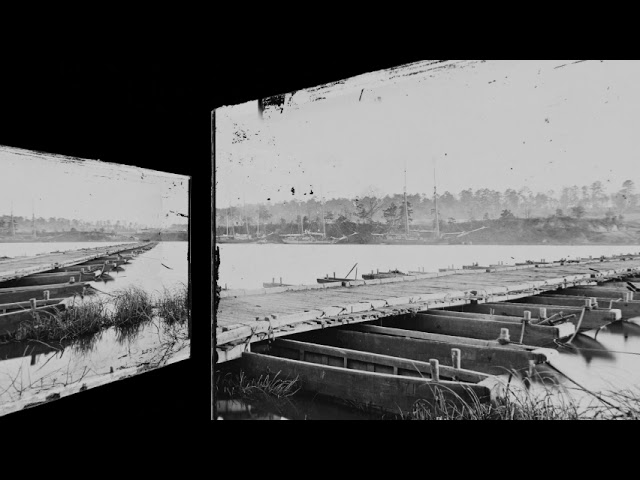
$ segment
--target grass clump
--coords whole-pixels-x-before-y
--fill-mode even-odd
[[[73,305],[69,308],[52,313],[40,312],[28,321],[22,322],[16,331],[8,335],[9,340],[17,340],[62,341],[95,334],[107,328],[115,327],[118,335],[124,339],[129,339],[136,335],[142,326],[155,318],[159,318],[168,325],[183,325],[188,318],[188,291],[186,286],[173,291],[166,289],[156,298],[140,287],[133,286],[115,292],[108,297],[93,297]]]
[[[114,309],[109,316],[112,326],[134,325],[153,319],[153,299],[149,293],[139,287],[131,287],[120,291],[115,297],[112,303]]]
[[[162,295],[159,298],[156,305],[157,309],[157,315],[170,325],[177,323],[183,324],[188,318],[189,313],[188,304],[188,289],[186,285],[182,285],[181,287],[173,291],[171,291],[165,288]]]
[[[215,382],[215,389],[216,395],[223,395],[230,398],[243,398],[248,399],[263,396],[270,396],[278,398],[282,398],[292,396],[300,390],[298,377],[291,379],[284,379],[278,378],[280,371],[272,376],[268,374],[255,378],[248,378],[242,370],[237,373],[228,372],[221,376],[217,374]]]
[[[445,399],[444,395],[440,395],[435,401],[418,400],[414,405],[411,413],[403,416],[404,419],[415,420],[586,420],[640,419],[640,394],[626,390],[597,393],[584,390],[580,393],[592,396],[593,400],[586,403],[556,391],[545,389],[543,393],[525,395],[509,392],[504,397],[489,403]]]
[[[114,293],[113,299],[102,297],[94,297],[89,301],[85,301],[55,313],[38,313],[29,321],[22,322],[16,331],[9,336],[16,340],[63,341],[93,335],[109,327],[117,327],[124,328],[134,326],[153,318],[153,298],[147,293],[138,287],[131,287]]]

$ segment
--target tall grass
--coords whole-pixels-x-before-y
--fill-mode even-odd
[[[113,292],[109,297],[93,297],[56,313],[38,313],[32,320],[22,323],[14,333],[9,335],[9,339],[18,340],[62,341],[94,335],[110,327],[114,327],[119,338],[124,341],[135,336],[143,325],[157,318],[171,325],[183,325],[188,317],[187,291],[185,287],[176,291],[165,290],[156,298],[140,287],[134,286]]]
[[[163,319],[166,323],[171,325],[175,323],[184,323],[187,319],[189,314],[188,297],[188,289],[186,285],[182,284],[181,287],[174,290],[168,290],[166,287],[157,302],[158,316]]]
[[[222,394],[230,398],[254,398],[258,396],[272,396],[278,398],[282,398],[292,396],[300,390],[299,382],[297,377],[293,379],[284,379],[278,378],[279,372],[272,376],[268,375],[261,376],[258,378],[248,378],[242,370],[238,373],[228,372],[222,375],[217,375],[215,383],[215,393],[218,395]]]
[[[630,391],[613,391],[602,393],[584,392],[592,395],[594,400],[586,404],[553,389],[545,389],[545,391],[537,394],[530,393],[526,394],[510,392],[496,401],[489,403],[482,403],[478,401],[463,402],[445,399],[443,394],[437,395],[436,401],[428,402],[422,399],[416,402],[411,413],[401,417],[411,420],[564,420],[599,419],[603,420],[622,419],[640,419],[640,395]]]

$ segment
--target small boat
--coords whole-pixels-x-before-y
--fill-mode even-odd
[[[79,264],[80,266],[95,265],[100,265],[109,264],[114,266],[114,268],[122,265],[126,263],[124,259],[113,260],[109,260],[93,259],[95,260],[90,260]]]
[[[296,335],[296,339],[311,341],[340,348],[358,350],[427,362],[431,359],[437,359],[441,365],[451,365],[452,358],[451,348],[460,349],[462,367],[492,375],[503,374],[513,370],[529,369],[532,364],[543,363],[558,353],[552,349],[512,343],[502,344],[495,340],[483,340],[465,337],[430,333],[404,329],[361,324],[353,324],[345,328],[337,327],[312,332],[312,336],[307,332]]]
[[[109,256],[99,257],[99,258],[95,260],[103,260],[121,261],[124,263],[128,263],[130,258],[118,255],[111,255]]]
[[[291,286],[293,285],[280,283],[268,282],[263,282],[263,288],[273,288],[280,287]]]
[[[74,282],[76,283],[54,284],[24,287],[4,288],[0,288],[0,304],[27,301],[33,298],[37,299],[56,298],[65,298],[74,295],[83,295],[93,290],[88,282]]]
[[[517,343],[522,335],[522,344],[536,346],[553,346],[555,340],[566,338],[574,334],[576,330],[572,323],[566,322],[556,325],[538,325],[528,324],[522,329],[522,318],[479,314],[474,314],[434,309],[412,315],[405,315],[383,318],[381,326],[455,336],[459,336],[484,340],[496,340],[501,336],[503,329],[508,329],[510,341]]]
[[[516,316],[524,319],[524,312],[528,310],[534,323],[548,323],[548,319],[555,319],[554,325],[558,320],[567,319],[577,327],[579,331],[594,329],[607,325],[622,318],[621,310],[612,309],[587,309],[582,313],[583,309],[579,307],[563,305],[548,305],[504,302],[488,302],[480,304],[468,304],[449,308],[454,311],[458,311],[496,315]]]
[[[278,374],[280,379],[297,379],[304,391],[324,395],[345,402],[393,414],[410,414],[416,401],[420,400],[432,402],[442,397],[455,403],[479,401],[485,403],[495,400],[501,393],[499,380],[494,377],[473,371],[375,353],[301,341],[278,339],[269,344],[264,343],[252,346],[252,351],[243,353],[241,360],[243,370],[248,374],[255,377],[267,374]]]
[[[525,297],[520,299],[510,300],[509,303],[517,303],[540,304],[543,308],[546,304],[552,306],[563,305],[582,308],[586,306],[586,302],[590,303],[590,309],[603,310],[608,310],[615,309],[620,310],[622,316],[622,320],[640,316],[640,300],[632,300],[628,301],[602,297],[582,297],[569,295],[565,296],[557,295],[544,296],[540,295]]]
[[[66,306],[63,300],[59,300],[57,304],[48,306],[38,307],[34,309],[18,310],[0,315],[0,336],[11,334],[16,332],[22,323],[32,321],[35,316],[50,315],[54,315],[59,312],[65,310]]]
[[[17,310],[26,310],[32,308],[32,302],[28,301],[20,301],[22,302],[17,302],[0,304],[0,314],[11,312]],[[34,306],[39,307],[54,305],[60,302],[62,298],[46,299],[34,300]]]
[[[227,235],[216,236],[215,243],[254,243],[257,241],[250,236],[246,234],[238,234],[232,235],[227,236]]]
[[[407,276],[407,274],[400,271],[396,269],[397,270],[390,270],[387,272],[379,272],[373,273],[373,271],[369,274],[362,274],[362,278],[366,280],[380,279]]]
[[[322,233],[307,232],[303,234],[290,234],[280,235],[282,242],[286,244],[332,244],[336,243],[336,239],[331,239],[324,237]]]
[[[101,264],[97,264],[93,265],[76,265],[70,266],[60,267],[50,270],[41,273],[53,273],[74,272],[83,272],[88,273],[94,271],[100,270],[103,266],[108,264],[99,265]]]
[[[343,278],[331,277],[326,276],[325,278],[317,278],[317,283],[327,283],[344,282],[353,281],[354,279]]]
[[[32,286],[47,285],[61,283],[72,283],[86,281],[94,281],[102,272],[100,270],[85,273],[81,272],[70,272],[50,273],[32,274],[16,279],[7,281],[0,283],[0,288],[7,288],[27,286]]]

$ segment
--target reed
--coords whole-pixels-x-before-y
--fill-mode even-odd
[[[65,310],[55,313],[39,313],[31,321],[22,323],[15,333],[9,335],[9,340],[19,340],[62,341],[94,335],[110,327],[114,327],[118,336],[122,341],[130,339],[138,333],[141,326],[157,318],[171,325],[183,324],[187,320],[188,311],[186,297],[186,287],[177,291],[166,290],[156,298],[139,287],[131,287],[114,292],[110,297],[94,297],[89,301],[84,301]]]
[[[178,323],[183,324],[188,318],[189,313],[188,304],[188,289],[186,285],[182,284],[181,287],[171,290],[165,288],[162,294],[159,298],[156,304],[158,317],[162,318],[166,323],[170,324]]]
[[[478,401],[464,402],[448,400],[441,393],[435,401],[429,402],[422,400],[416,402],[411,413],[401,418],[412,420],[585,420],[640,419],[640,394],[629,391],[611,391],[603,393],[587,392],[593,396],[594,401],[584,404],[553,389],[546,389],[543,393],[536,395],[507,395],[496,403],[482,403]]]
[[[258,396],[272,396],[278,398],[282,398],[292,396],[300,390],[299,382],[297,377],[293,379],[284,379],[278,378],[279,372],[274,375],[265,375],[258,378],[248,378],[242,370],[237,373],[228,372],[221,375],[216,375],[215,386],[215,393],[218,395],[224,395],[230,398],[254,398]]]

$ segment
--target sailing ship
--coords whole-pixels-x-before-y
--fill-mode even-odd
[[[457,239],[474,232],[488,228],[485,226],[470,231],[452,232],[440,232],[440,226],[437,189],[436,172],[434,167],[434,191],[433,195],[434,207],[433,211],[434,215],[434,230],[410,230],[409,226],[408,209],[406,186],[406,168],[405,166],[404,208],[405,233],[389,233],[371,234],[379,240],[375,243],[388,244],[442,244],[465,243]],[[426,236],[423,234],[433,234]]]
[[[280,237],[281,241],[286,244],[335,244],[347,240],[351,236],[356,234],[356,233],[349,235],[344,235],[340,237],[327,237],[326,232],[326,228],[324,206],[324,197],[321,202],[322,210],[322,232],[311,232],[307,230],[303,231],[302,216],[299,212],[300,224],[300,233],[296,234],[281,234]]]
[[[249,233],[248,223],[245,219],[245,222],[247,230],[246,234],[235,233],[233,223],[231,226],[231,235],[229,228],[230,227],[229,220],[229,212],[231,208],[231,204],[227,210],[226,221],[226,234],[216,235],[216,243],[253,243],[257,241]],[[246,204],[245,209],[246,211]]]

